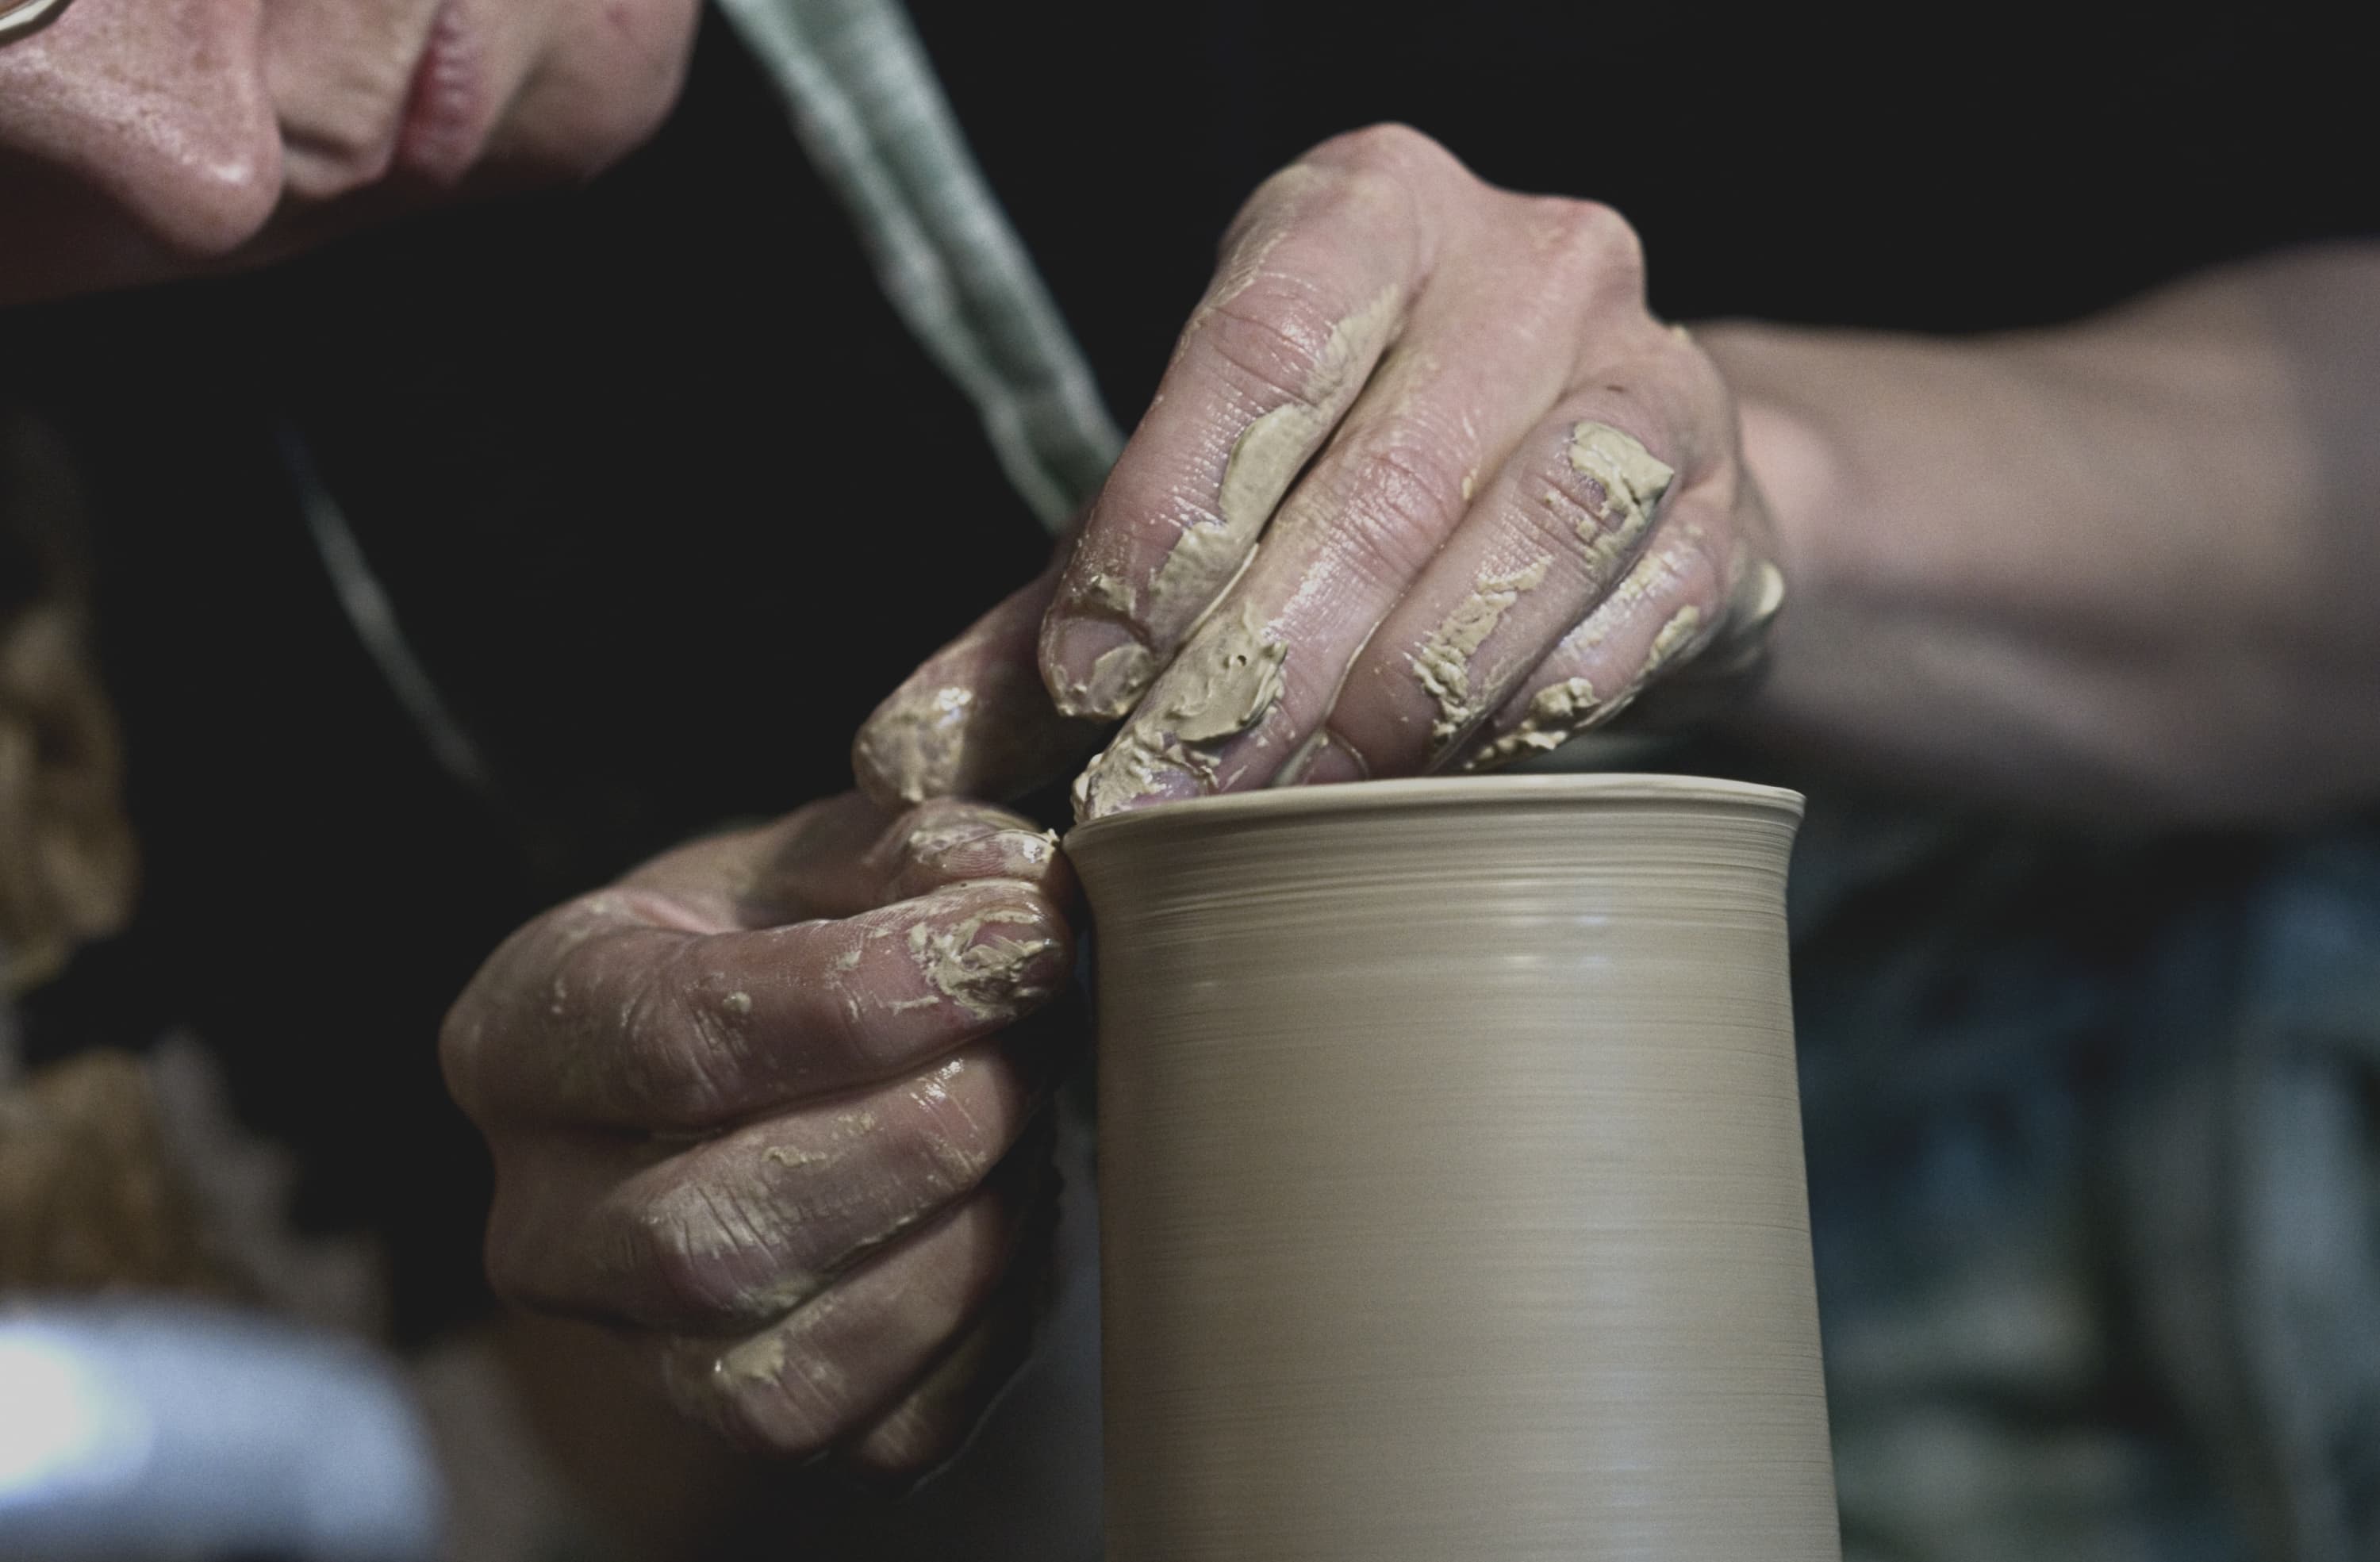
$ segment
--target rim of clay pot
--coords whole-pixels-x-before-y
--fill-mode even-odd
[[[1613,803],[1699,801],[1739,805],[1800,818],[1804,805],[1803,794],[1790,789],[1711,777],[1628,772],[1599,772],[1584,774],[1422,778],[1261,790],[1152,805],[1083,823],[1066,834],[1066,845],[1123,828],[1146,828],[1167,822],[1194,820],[1203,824],[1254,817],[1384,811],[1403,808],[1509,804],[1518,800],[1577,799]]]

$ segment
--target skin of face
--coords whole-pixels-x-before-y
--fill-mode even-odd
[[[667,114],[682,83],[699,0],[76,0],[48,27],[0,47],[0,307],[256,263],[362,224],[459,196],[592,176],[648,137]]]

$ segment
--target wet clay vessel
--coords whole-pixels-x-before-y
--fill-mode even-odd
[[[1840,1556],[1821,1374],[1788,989],[1782,886],[1801,799],[1778,790],[1686,778],[1608,775],[1436,780],[1290,790],[1155,807],[1084,825],[1065,842],[1088,892],[1096,927],[1108,1562],[1496,1562],[1524,1557],[1810,1562]]]

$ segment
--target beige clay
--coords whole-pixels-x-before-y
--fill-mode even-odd
[[[1605,494],[1602,511],[1579,525],[1581,537],[1600,566],[1608,572],[1631,551],[1651,524],[1653,511],[1674,479],[1674,470],[1653,455],[1633,435],[1606,424],[1585,420],[1574,426],[1568,457],[1574,471],[1594,480]]]
[[[1214,518],[1186,527],[1149,579],[1146,606],[1160,618],[1192,604],[1203,610],[1215,603],[1245,567],[1300,471],[1364,387],[1355,371],[1373,358],[1398,326],[1399,292],[1386,289],[1337,322],[1320,347],[1299,396],[1253,419],[1235,439],[1220,481]],[[1101,656],[1083,683],[1062,691],[1065,708],[1082,716],[1123,718],[1165,669],[1143,648],[1126,645]],[[1119,611],[1131,612],[1135,594],[1121,581],[1103,573],[1093,575],[1089,599]],[[1188,658],[1198,650],[1195,638],[1182,655]]]
[[[1151,579],[1151,602],[1161,606],[1184,596],[1200,600],[1219,590],[1242,565],[1308,458],[1354,398],[1354,369],[1378,351],[1382,338],[1394,329],[1400,295],[1388,288],[1335,325],[1318,355],[1300,396],[1254,419],[1235,441],[1219,488],[1217,526],[1194,526],[1185,530]]]
[[[1160,700],[1152,696],[1074,782],[1073,796],[1078,817],[1087,818],[1117,809],[1155,791],[1160,772],[1172,769],[1213,776],[1212,762],[1202,749],[1250,729],[1270,709],[1281,693],[1286,644],[1268,635],[1247,607],[1238,616],[1212,620],[1186,647],[1177,662],[1172,692]]]
[[[1474,590],[1425,641],[1412,660],[1416,677],[1439,705],[1439,713],[1431,725],[1433,748],[1442,749],[1479,716],[1472,683],[1472,660],[1521,596],[1543,584],[1553,560],[1543,555],[1523,569],[1500,575],[1484,575],[1476,580]]]
[[[1610,775],[1404,781],[1209,798],[1096,819],[1066,840],[1093,906],[1098,981],[1109,1562],[1507,1562],[1520,1558],[1832,1562],[1839,1556],[1812,1276],[1787,981],[1781,889],[1800,800],[1791,793],[1718,781]]]

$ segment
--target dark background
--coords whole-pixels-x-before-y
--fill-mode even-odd
[[[591,188],[412,223],[266,275],[9,315],[0,326],[0,391],[29,400],[67,430],[91,487],[105,669],[129,733],[133,810],[148,866],[140,923],[32,1001],[29,1035],[37,1059],[189,1026],[226,1058],[243,1113],[307,1156],[306,1221],[377,1226],[397,1254],[399,1325],[413,1337],[480,1305],[476,1238],[487,1192],[477,1139],[444,1102],[432,1056],[436,1019],[480,958],[528,913],[695,830],[844,789],[855,725],[923,654],[1034,569],[1046,542],[999,478],[965,406],[903,335],[764,84],[714,21],[680,113],[656,141]],[[1253,0],[1149,6],[921,0],[912,7],[965,125],[1126,425],[1147,398],[1232,212],[1259,178],[1329,133],[1395,117],[1435,134],[1493,182],[1609,200],[1641,227],[1659,311],[1961,332],[2066,320],[2211,261],[2375,225],[2369,97],[2342,42],[2264,24],[2090,13],[2048,36],[1978,11],[1873,30],[1762,8],[1488,3],[1351,7]],[[492,797],[440,772],[340,616],[302,527],[272,433],[285,420],[310,444],[425,661],[498,774]]]

